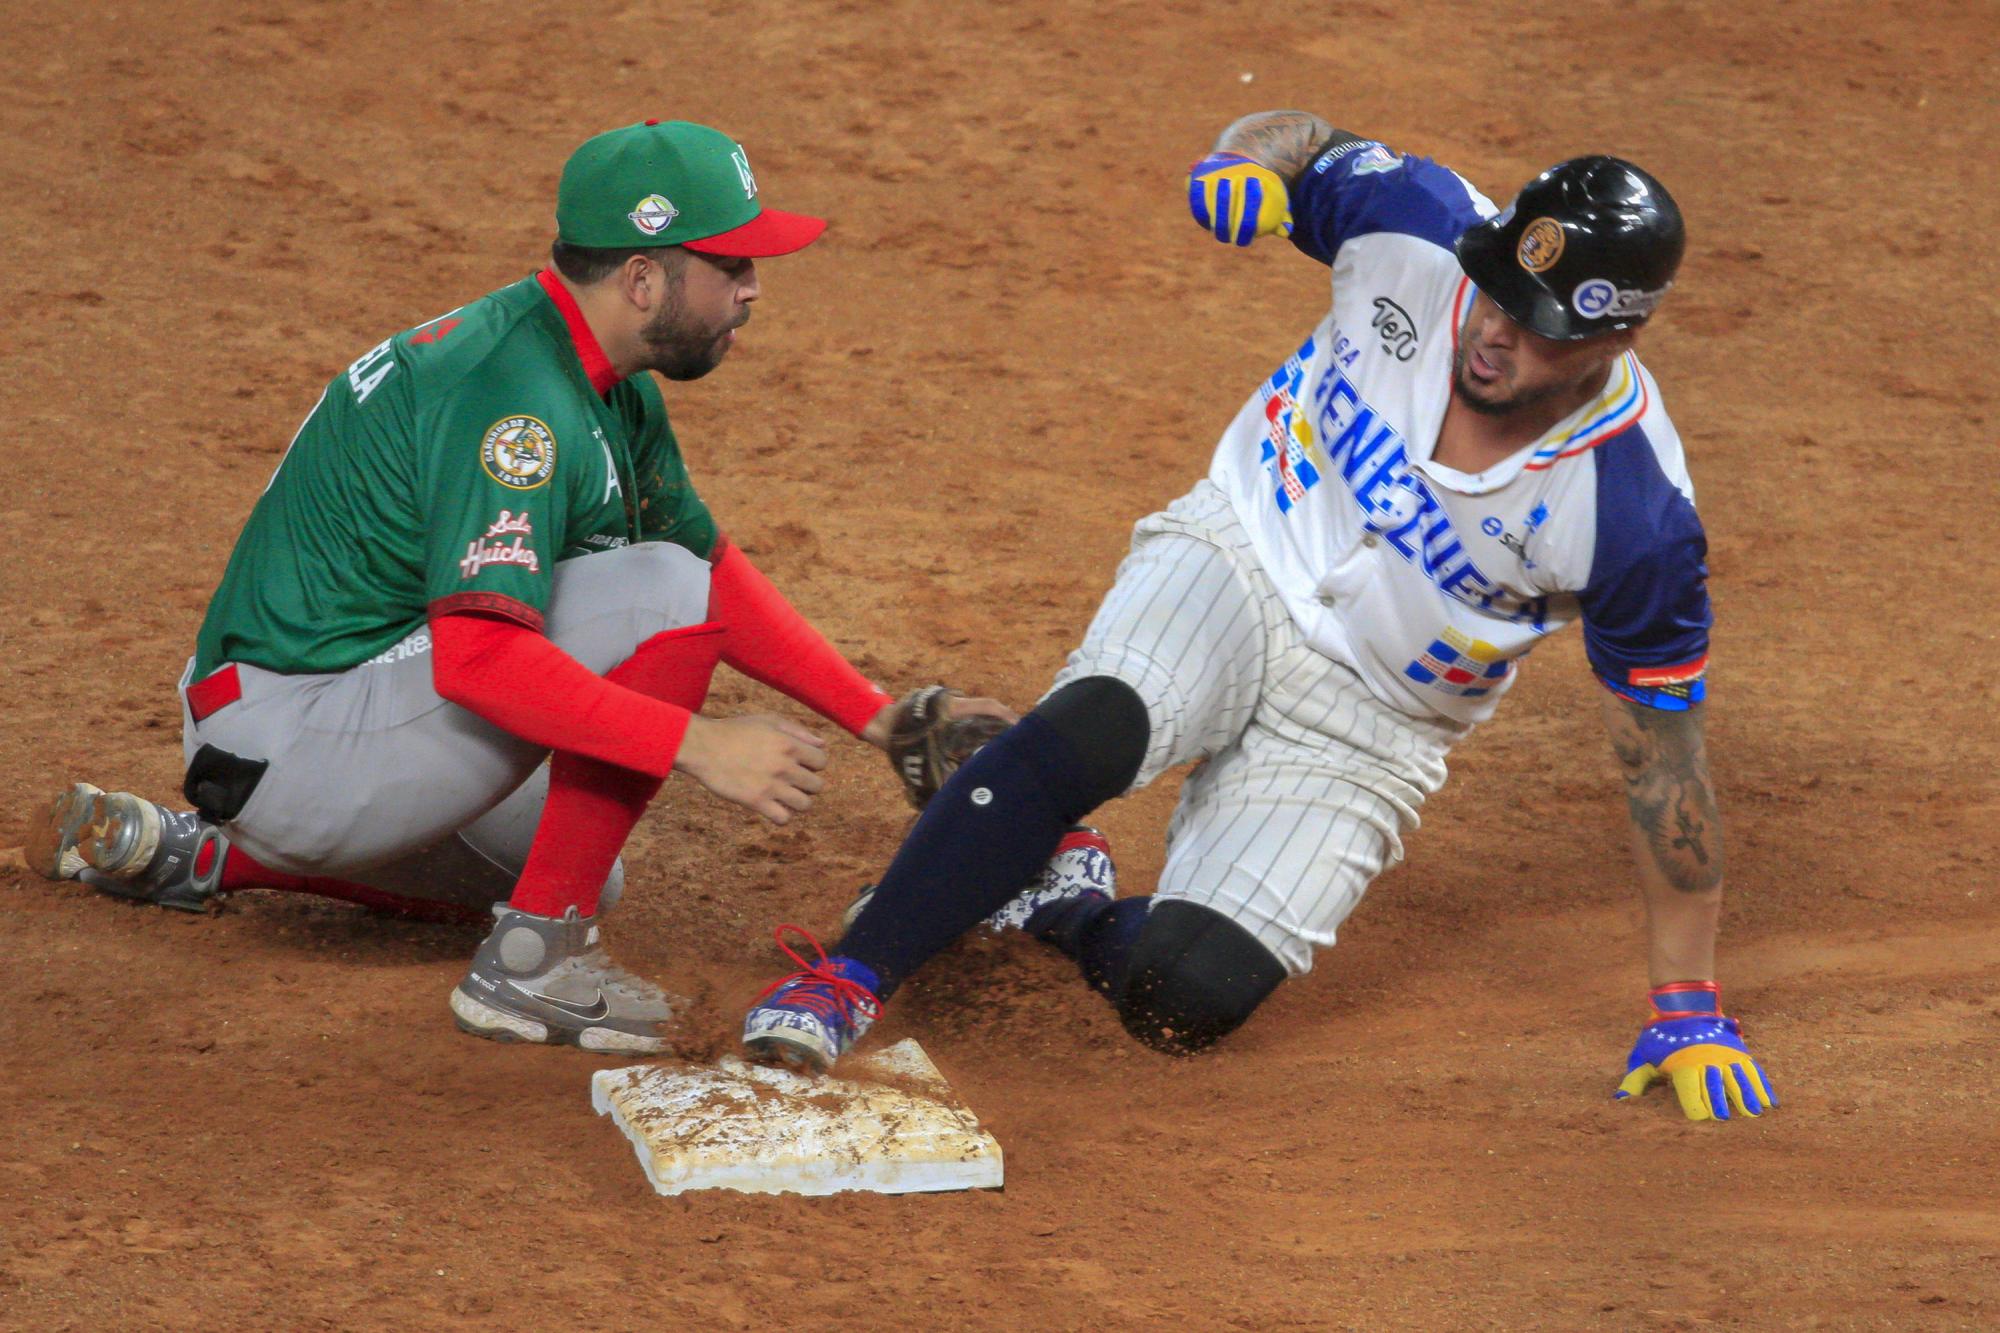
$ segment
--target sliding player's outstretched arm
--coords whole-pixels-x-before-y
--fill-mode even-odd
[[[1762,1071],[1745,1046],[1735,1019],[1721,1013],[1714,958],[1724,879],[1722,828],[1704,742],[1704,704],[1670,712],[1612,694],[1604,702],[1604,716],[1625,780],[1636,869],[1647,912],[1652,1020],[1641,1032],[1616,1096],[1633,1097],[1658,1080],[1670,1081],[1689,1119],[1729,1119],[1733,1113],[1755,1116],[1776,1103]]]

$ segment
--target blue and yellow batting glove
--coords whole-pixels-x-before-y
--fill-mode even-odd
[[[1293,222],[1286,183],[1275,172],[1238,153],[1215,152],[1199,161],[1190,170],[1188,189],[1189,208],[1196,223],[1211,231],[1217,241],[1247,247],[1259,236],[1292,234]]]
[[[1675,982],[1654,989],[1651,994],[1655,1020],[1643,1028],[1629,1058],[1628,1071],[1613,1097],[1620,1100],[1638,1096],[1656,1081],[1670,1080],[1688,1120],[1729,1120],[1734,1112],[1754,1117],[1779,1103],[1762,1071],[1741,1040],[1738,1021],[1720,1013],[1719,988],[1712,982]]]

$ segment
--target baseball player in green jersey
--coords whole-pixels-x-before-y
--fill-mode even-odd
[[[552,267],[379,343],[333,378],[299,430],[239,538],[182,679],[187,812],[78,782],[57,796],[30,826],[28,858],[44,874],[164,905],[199,910],[222,893],[251,886],[303,891],[424,917],[493,913],[496,922],[450,1002],[460,1027],[486,1037],[639,1052],[663,1050],[675,1008],[661,988],[616,966],[604,952],[596,919],[622,888],[619,849],[665,778],[677,771],[779,825],[808,808],[822,785],[826,746],[810,730],[777,716],[708,717],[700,713],[716,663],[727,662],[880,747],[894,703],[841,656],[724,536],[691,484],[655,378],[696,380],[722,362],[760,293],[754,261],[803,249],[825,228],[820,219],[764,207],[746,152],[722,132],[689,123],[646,121],[587,140],[562,172]],[[993,700],[957,700],[957,709],[1011,716]]]

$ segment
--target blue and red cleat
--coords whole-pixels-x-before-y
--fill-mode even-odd
[[[805,1065],[824,1073],[865,1034],[884,1006],[875,993],[880,981],[867,965],[842,956],[829,957],[815,937],[796,925],[780,925],[774,934],[780,949],[800,967],[764,990],[745,1018],[743,1043],[756,1056],[778,1058],[794,1066]],[[794,932],[812,946],[819,960],[810,963],[786,943],[785,932]]]

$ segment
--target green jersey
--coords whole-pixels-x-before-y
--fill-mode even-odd
[[[716,540],[715,523],[691,485],[656,382],[649,374],[617,382],[572,300],[549,273],[521,281],[379,344],[333,379],[296,436],[240,536],[197,638],[197,677],[230,660],[285,673],[332,673],[358,665],[395,646],[436,611],[474,609],[506,615],[539,630],[550,596],[556,562],[641,541],[673,541],[708,559]]]

